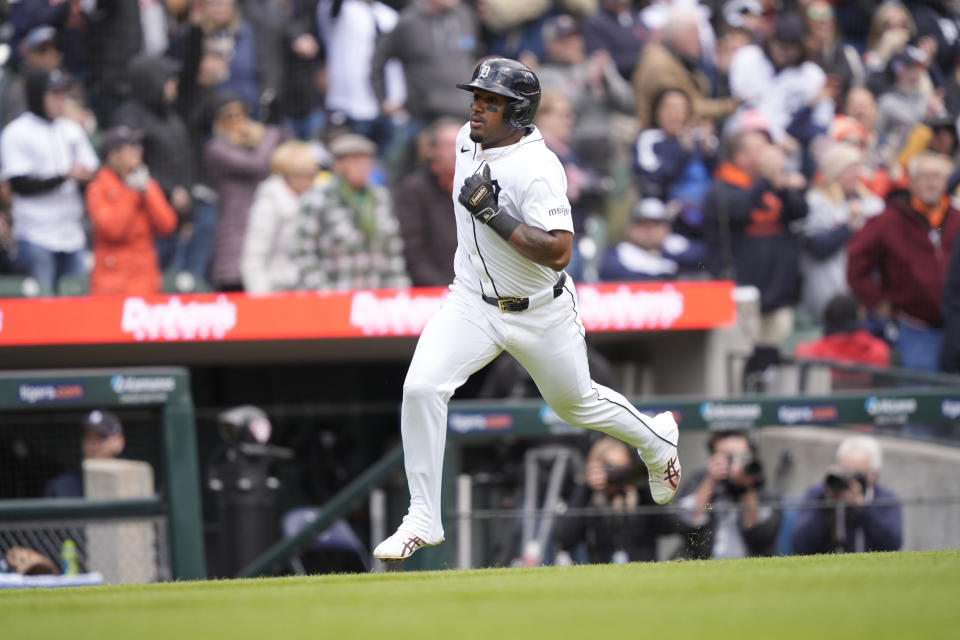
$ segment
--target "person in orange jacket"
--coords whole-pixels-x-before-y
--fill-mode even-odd
[[[141,134],[125,126],[109,129],[104,136],[100,149],[104,164],[86,190],[87,211],[93,225],[95,261],[90,280],[90,295],[146,295],[160,293],[162,281],[153,239],[174,232],[178,222],[177,216],[155,180],[151,178],[142,158]]]

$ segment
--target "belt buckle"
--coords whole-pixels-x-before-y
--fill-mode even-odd
[[[508,312],[516,312],[509,309],[505,308],[504,304],[515,304],[521,302],[523,298],[515,297],[510,297],[508,298],[502,298],[498,299],[498,306],[501,312],[507,313]]]

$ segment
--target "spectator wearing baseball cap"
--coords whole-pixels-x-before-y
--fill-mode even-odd
[[[81,423],[83,459],[100,459],[115,458],[121,455],[126,444],[122,423],[114,413],[106,410],[96,409],[85,415]],[[45,497],[56,498],[84,497],[81,467],[77,466],[51,479],[45,489]]]
[[[88,213],[93,226],[94,240],[94,264],[90,281],[90,293],[94,295],[151,295],[161,292],[161,277],[154,245],[154,238],[171,234],[176,228],[178,217],[167,201],[159,185],[143,162],[142,133],[120,125],[109,130],[104,134],[100,147],[104,165],[87,189],[86,198]]]
[[[61,276],[85,274],[83,259],[86,240],[82,222],[84,211],[81,185],[91,179],[99,162],[82,126],[65,117],[66,91],[73,81],[60,70],[47,71],[31,70],[26,73],[25,84],[28,110],[12,121],[0,134],[0,164],[13,192],[12,210],[15,236],[18,244],[18,272],[36,279],[45,291],[52,292]]]
[[[298,289],[331,290],[408,287],[410,283],[403,254],[403,242],[390,193],[384,186],[372,183],[373,159],[377,149],[373,142],[359,134],[348,133],[337,136],[327,146],[334,158],[332,178],[302,195],[300,212],[297,218],[291,257],[298,270]]]
[[[657,198],[644,198],[635,204],[626,232],[626,238],[607,250],[602,260],[599,273],[600,279],[604,281],[635,281],[672,280],[693,272],[704,257],[703,247],[672,231],[675,212]]]
[[[877,136],[885,141],[891,149],[901,150],[914,126],[923,122],[928,115],[939,116],[945,112],[939,97],[932,90],[932,83],[928,70],[930,60],[924,50],[913,46],[908,46],[891,59],[890,68],[895,79],[892,88],[881,95],[878,100]]]
[[[61,67],[63,56],[57,44],[57,31],[53,26],[41,25],[30,30],[19,43],[20,64],[18,69],[12,62],[4,69],[4,74],[12,74],[13,78],[5,84],[0,98],[0,121],[4,126],[25,111],[27,107],[24,74],[31,70],[48,72]]]
[[[733,96],[741,100],[747,108],[756,108],[766,116],[774,142],[780,144],[788,134],[806,146],[819,134],[825,133],[834,115],[834,105],[831,99],[821,97],[826,83],[826,76],[822,68],[808,59],[805,50],[806,29],[803,20],[794,13],[782,13],[777,16],[773,33],[764,46],[754,44],[741,47],[733,56],[730,71],[730,86]]]
[[[544,57],[537,72],[543,92],[564,95],[572,104],[576,117],[573,121],[569,144],[584,166],[597,173],[608,174],[614,171],[613,160],[619,158],[624,165],[630,151],[629,141],[633,133],[634,100],[632,86],[620,75],[613,60],[606,51],[597,51],[587,57],[585,47],[585,42],[580,23],[570,15],[562,14],[548,19],[542,28]]]

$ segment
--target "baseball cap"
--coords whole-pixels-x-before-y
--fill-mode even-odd
[[[762,16],[764,11],[760,0],[728,0],[723,6],[722,12],[725,20],[728,25],[735,28],[744,28],[746,25],[745,16],[749,15],[758,16]]]
[[[24,45],[27,49],[32,50],[36,49],[47,43],[55,42],[57,34],[56,29],[49,25],[40,25],[30,30],[24,38]]]
[[[642,199],[636,203],[631,213],[631,220],[636,223],[643,220],[658,221],[668,223],[672,222],[673,217],[672,213],[667,207],[664,202],[657,198],[650,197]]]
[[[83,427],[87,430],[91,430],[97,432],[105,437],[115,435],[123,435],[123,431],[122,424],[117,416],[109,411],[97,409],[90,412],[85,418],[83,422]]]
[[[550,19],[544,23],[542,34],[545,40],[551,40],[581,33],[581,29],[579,24],[571,15],[561,14]]]
[[[45,73],[47,74],[45,85],[45,91],[64,91],[68,89],[74,84],[73,79],[69,74],[59,69],[55,69]]]
[[[331,154],[336,158],[356,154],[375,155],[377,150],[375,143],[363,136],[352,133],[347,133],[336,136],[329,144],[328,148]]]
[[[913,66],[926,66],[929,61],[928,57],[925,51],[915,46],[908,46],[892,57],[890,62],[892,71],[896,74]]]
[[[784,13],[778,15],[776,19],[772,39],[785,43],[799,45],[803,44],[805,33],[805,28],[802,19],[794,13]]]
[[[103,136],[100,145],[100,155],[105,158],[110,152],[124,145],[139,144],[143,141],[143,133],[124,125],[120,125],[109,129]]]

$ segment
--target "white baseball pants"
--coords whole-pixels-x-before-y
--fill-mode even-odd
[[[401,416],[401,426],[406,474],[412,504],[401,528],[429,542],[437,542],[443,538],[441,515],[441,481],[447,422],[447,405],[452,395],[469,377],[505,350],[515,357],[531,376],[545,400],[560,418],[572,425],[596,430],[617,438],[638,449],[643,460],[660,460],[675,451],[675,443],[664,440],[650,427],[649,418],[639,412],[620,394],[590,380],[583,326],[578,315],[576,292],[568,277],[563,295],[537,308],[517,313],[505,313],[455,285],[442,308],[427,324],[419,340],[404,383]]]

